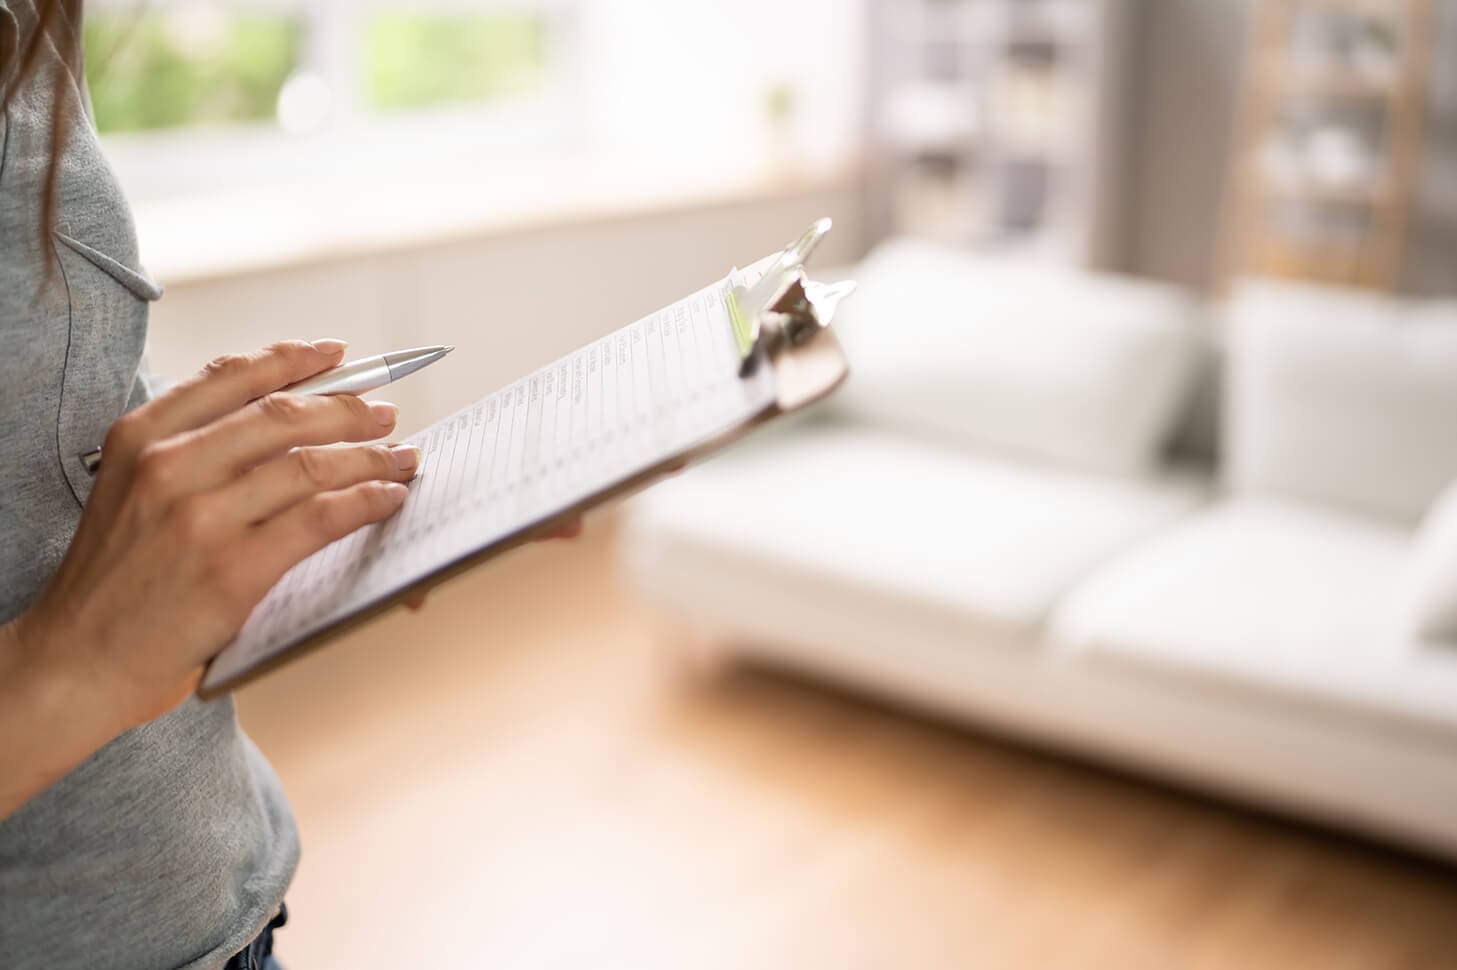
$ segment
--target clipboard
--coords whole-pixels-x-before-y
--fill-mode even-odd
[[[769,405],[743,422],[684,449],[663,456],[537,520],[466,553],[271,652],[255,662],[240,664],[235,659],[221,663],[235,644],[231,644],[210,661],[196,692],[204,700],[220,697],[282,665],[320,647],[463,572],[529,542],[549,536],[597,506],[633,494],[740,439],[781,416],[801,409],[833,392],[848,377],[849,363],[830,325],[839,302],[855,290],[855,283],[820,284],[809,279],[803,266],[833,223],[827,217],[812,224],[798,240],[731,276],[725,300],[742,380],[767,369],[773,384]]]

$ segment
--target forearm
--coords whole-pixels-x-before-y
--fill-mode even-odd
[[[22,620],[0,625],[0,821],[8,817],[34,796],[48,788],[120,732],[93,690],[89,689],[84,678],[46,660],[48,652],[28,640]]]

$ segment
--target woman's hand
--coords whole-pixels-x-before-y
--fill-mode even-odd
[[[401,446],[317,447],[382,438],[395,428],[397,408],[345,395],[326,397],[275,393],[281,388],[339,364],[345,347],[341,341],[283,342],[256,353],[219,358],[193,378],[117,420],[105,437],[102,466],[74,539],[57,573],[35,604],[0,635],[0,683],[9,702],[18,682],[30,683],[39,693],[32,702],[75,707],[75,732],[105,739],[174,708],[195,688],[205,663],[234,637],[253,608],[289,567],[338,538],[390,515],[400,506],[420,458],[417,449]],[[16,754],[0,739],[0,756]],[[0,795],[0,816],[10,807]],[[63,773],[90,750],[61,767]]]

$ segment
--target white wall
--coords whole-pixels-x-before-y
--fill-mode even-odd
[[[1138,25],[1134,141],[1127,156],[1132,167],[1129,200],[1130,271],[1202,290],[1212,288],[1216,278],[1218,241],[1236,119],[1249,0],[1140,0]]]
[[[858,152],[862,140],[867,17],[863,0],[630,0],[583,0],[580,45],[589,138],[602,145],[753,154],[767,150],[766,95],[774,85],[787,84],[795,93],[794,150],[808,166],[832,164]]]
[[[1426,126],[1418,200],[1411,224],[1404,288],[1415,295],[1449,297],[1457,296],[1457,2],[1442,0],[1434,5],[1436,32],[1432,40],[1432,78],[1426,110]]]

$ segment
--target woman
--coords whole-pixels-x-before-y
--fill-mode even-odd
[[[0,483],[0,869],[0,963],[9,969],[269,967],[269,938],[299,856],[298,835],[277,778],[238,726],[230,699],[201,704],[192,694],[204,663],[233,637],[255,604],[287,569],[327,543],[398,509],[419,458],[413,447],[319,445],[380,440],[395,427],[396,408],[351,397],[301,397],[271,393],[340,362],[341,341],[291,342],[215,361],[194,377],[154,399],[139,369],[149,302],[161,294],[140,269],[131,219],[85,114],[77,0],[0,0],[0,398],[3,402]],[[93,481],[78,456],[104,439],[105,461]]]

